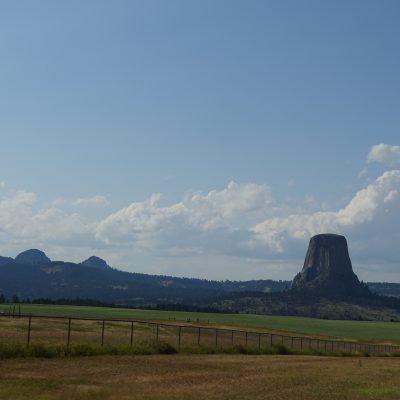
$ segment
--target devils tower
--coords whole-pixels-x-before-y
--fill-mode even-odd
[[[347,242],[344,236],[333,234],[321,234],[311,237],[302,271],[296,275],[292,283],[292,289],[299,290],[309,290],[323,294],[339,296],[365,296],[370,294],[368,288],[360,282],[353,270],[348,250]]]

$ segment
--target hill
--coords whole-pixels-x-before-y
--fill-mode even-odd
[[[122,304],[133,306],[154,306],[161,303],[204,304],[207,300],[226,293],[242,291],[271,292],[285,290],[291,283],[287,281],[257,280],[244,282],[232,281],[214,281],[197,279],[124,272],[111,267],[103,260],[97,257],[93,256],[79,264],[61,261],[52,261],[42,254],[42,263],[35,258],[24,258],[25,264],[17,261],[22,259],[18,255],[15,260],[11,258],[2,257],[0,265],[0,292],[7,299],[11,299],[14,295],[21,299],[28,299],[47,298],[51,299],[66,298],[89,298],[109,303]]]
[[[280,293],[268,294],[242,293],[223,296],[212,304],[212,308],[233,312],[303,316],[332,319],[348,319],[400,321],[400,298],[382,296],[372,293],[368,286],[361,282],[353,271],[348,249],[346,237],[335,234],[318,234],[311,238],[302,270],[294,278],[290,290]]]
[[[110,267],[103,259],[93,256],[80,263],[75,263],[60,261],[51,261],[42,251],[33,249],[18,256],[14,259],[9,257],[0,257],[0,294],[10,301],[15,296],[22,300],[29,299],[92,299],[107,303],[139,307],[163,307],[169,309],[196,306],[234,312],[251,312],[259,314],[316,316],[322,318],[369,319],[398,320],[397,310],[389,309],[383,312],[376,309],[384,305],[375,305],[375,311],[369,307],[351,304],[350,299],[332,300],[309,300],[315,298],[299,295],[297,299],[284,293],[290,288],[291,281],[258,280],[244,281],[216,281],[126,272]],[[372,292],[393,296],[400,296],[400,284],[390,283],[369,283]]]

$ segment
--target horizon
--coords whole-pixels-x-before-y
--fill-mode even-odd
[[[397,250],[400,239],[400,117],[398,110],[400,87],[399,2],[362,1],[322,3],[315,0],[275,2],[208,1],[124,1],[113,4],[104,0],[58,3],[45,0],[21,2],[0,5],[0,49],[3,54],[0,78],[0,137],[3,152],[0,158],[0,255],[17,254],[19,249],[31,247],[42,249],[52,259],[85,260],[85,254],[95,254],[111,265],[132,272],[216,280],[291,279],[301,270],[310,236],[328,231],[346,237],[354,270],[360,280],[372,282],[400,282],[400,256]]]
[[[51,260],[49,261],[53,263],[61,262],[66,263],[81,264],[88,260],[92,258],[96,258],[106,263],[108,267],[122,272],[137,273],[141,273],[136,271],[130,271],[126,270],[123,266],[118,266],[110,265],[106,259],[101,258],[94,254],[87,256],[79,262],[74,262],[67,260],[55,260],[48,256],[44,250],[33,248],[23,250],[14,256],[5,256],[0,253],[0,257],[9,257],[14,260],[20,255],[27,252],[32,251],[38,251],[42,253]],[[270,280],[286,282],[292,282],[294,278],[290,279],[271,279],[267,278],[259,279],[256,278],[247,280],[223,279],[217,279],[214,281],[235,281],[242,282],[254,280]],[[198,279],[203,280],[209,280],[211,279],[193,276],[165,275],[158,275],[160,276],[168,276],[176,278]],[[371,281],[366,283],[400,283],[400,282]],[[324,234],[329,235],[341,236],[342,235],[330,234]],[[297,273],[301,272],[302,266]],[[156,275],[158,274],[147,274],[150,275]],[[322,234],[318,234],[317,236]]]

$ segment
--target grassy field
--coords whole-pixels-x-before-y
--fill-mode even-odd
[[[355,339],[373,341],[390,341],[394,343],[400,343],[400,323],[368,321],[351,321],[323,320],[310,318],[270,316],[243,314],[224,314],[146,310],[116,308],[72,306],[38,305],[24,305],[21,306],[21,313],[41,315],[57,315],[77,317],[89,317],[111,319],[115,318],[154,321],[175,321],[188,322],[221,327],[239,327],[271,331],[296,333],[314,336]],[[8,312],[9,304],[0,304],[0,311]]]
[[[299,356],[182,355],[157,355],[155,356],[131,356],[58,359],[48,359],[0,360],[0,398],[16,400],[34,399],[39,400],[59,399],[80,400],[146,399],[151,400],[199,399],[216,400],[262,400],[276,399],[297,400],[301,399],[314,400],[326,399],[379,400],[400,399],[400,358],[326,358]]]

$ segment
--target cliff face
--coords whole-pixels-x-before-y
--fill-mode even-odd
[[[292,289],[301,289],[318,291],[326,294],[341,295],[369,295],[369,290],[359,280],[353,271],[348,249],[346,238],[344,236],[332,234],[320,234],[311,238],[302,271],[296,275],[292,283]]]

